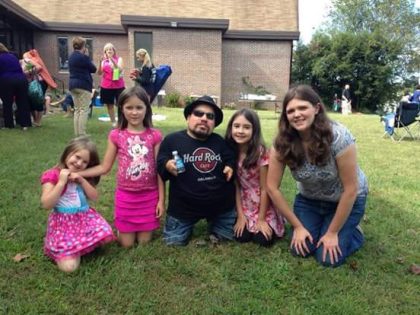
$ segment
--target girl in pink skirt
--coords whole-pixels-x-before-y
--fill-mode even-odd
[[[152,128],[152,111],[148,96],[144,89],[138,86],[123,90],[118,100],[118,106],[120,114],[118,121],[118,128],[110,130],[106,152],[102,164],[86,170],[80,173],[84,177],[91,177],[109,173],[111,170],[115,160],[118,156],[117,184],[115,195],[115,225],[118,231],[118,238],[121,245],[126,248],[132,247],[137,242],[142,244],[150,241],[154,230],[158,229],[160,224],[159,219],[165,210],[165,189],[164,184],[156,170],[156,158],[162,138],[162,134],[159,130]]]
[[[77,269],[80,263],[80,257],[101,245],[115,239],[111,228],[104,218],[88,205],[87,199],[96,200],[98,195],[95,186],[100,181],[98,177],[87,180],[80,176],[79,171],[100,164],[95,144],[85,137],[80,137],[72,140],[67,146],[61,156],[59,164],[55,167],[44,172],[41,178],[42,188],[41,202],[43,207],[47,209],[53,209],[49,216],[47,230],[44,245],[44,253],[56,262],[60,270],[67,272],[71,272]]]

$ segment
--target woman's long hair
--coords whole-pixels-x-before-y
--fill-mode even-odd
[[[264,154],[266,149],[263,140],[259,118],[255,111],[245,108],[243,108],[235,112],[229,121],[228,124],[225,136],[225,138],[228,143],[235,151],[236,155],[240,154],[239,153],[239,149],[237,144],[232,137],[232,133],[233,123],[236,118],[240,116],[244,116],[246,120],[250,122],[252,126],[252,135],[250,140],[247,144],[247,149],[246,156],[242,164],[243,168],[248,169],[256,165],[261,155]]]
[[[146,49],[142,48],[141,48],[136,51],[136,57],[143,56],[143,61],[142,66],[152,67],[152,63],[153,64],[150,56]]]
[[[308,85],[297,85],[289,89],[284,98],[282,108],[282,112],[279,121],[279,130],[274,142],[274,147],[279,155],[279,160],[289,166],[292,170],[302,166],[305,160],[305,153],[302,141],[298,132],[290,124],[287,118],[287,105],[292,99],[297,99],[309,102],[314,106],[319,106],[319,110],[315,117],[310,129],[310,137],[307,152],[308,158],[310,163],[318,166],[325,165],[331,157],[331,150],[330,146],[333,140],[333,136],[331,122],[326,113],[325,108],[318,94]]]

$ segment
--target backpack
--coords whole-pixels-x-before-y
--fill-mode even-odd
[[[156,80],[156,67],[152,67],[151,72],[150,80],[149,82],[150,84],[154,84]]]
[[[28,95],[32,103],[37,104],[37,105],[44,104],[44,95],[43,90],[41,84],[38,79],[34,79],[29,83],[28,90]]]
[[[160,65],[157,67],[152,68],[151,85],[152,83],[153,89],[153,95],[150,96],[150,102],[153,102],[154,99],[165,83],[169,77],[171,75],[172,71],[171,67],[168,65]]]

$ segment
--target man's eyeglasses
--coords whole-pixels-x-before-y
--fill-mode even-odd
[[[206,115],[206,118],[210,120],[214,120],[215,119],[215,115],[214,113],[199,111],[201,110],[195,110],[191,113],[195,116],[200,118],[204,116],[202,115]]]

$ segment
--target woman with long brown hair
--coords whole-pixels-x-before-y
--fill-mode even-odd
[[[282,113],[279,122],[279,131],[274,142],[274,149],[270,157],[267,179],[267,190],[274,204],[286,218],[293,228],[291,247],[292,253],[299,256],[315,255],[316,260],[323,265],[335,267],[341,265],[347,257],[356,251],[363,245],[364,237],[359,225],[364,213],[368,189],[366,177],[357,164],[355,140],[346,127],[329,119],[326,114],[325,108],[319,96],[310,86],[299,85],[289,89],[284,98]],[[297,181],[298,191],[292,211],[279,187],[283,177],[286,166],[290,168],[293,178]]]

